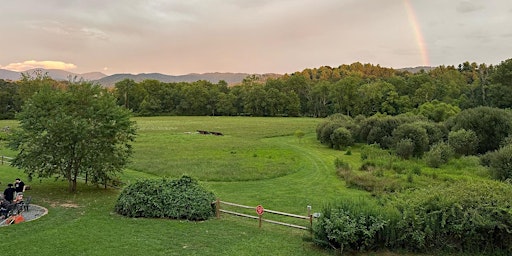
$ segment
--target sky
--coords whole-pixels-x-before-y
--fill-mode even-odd
[[[0,9],[0,69],[22,71],[33,68],[56,68],[76,73],[101,72],[106,74],[125,73],[161,73],[171,75],[182,75],[192,73],[225,72],[258,74],[267,73],[285,74],[323,66],[336,66],[358,62],[396,68],[424,66],[457,65],[466,61],[496,65],[512,57],[512,1],[507,0],[133,0],[11,0],[2,2]]]

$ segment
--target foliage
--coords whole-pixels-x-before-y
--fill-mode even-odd
[[[422,121],[426,120],[424,117],[412,115],[406,115],[390,116],[375,115],[370,117],[363,119],[358,120],[359,124],[358,134],[361,141],[368,144],[379,144],[383,148],[387,149],[393,147],[395,143],[393,140],[393,131],[399,126],[406,123],[411,123],[417,121]]]
[[[353,117],[360,115],[370,116],[376,114],[397,115],[413,112],[422,115],[435,122],[442,122],[462,109],[483,106],[510,108],[512,104],[510,75],[512,68],[512,59],[508,59],[496,66],[465,62],[456,67],[452,66],[441,66],[419,72],[402,71],[371,64],[354,63],[335,67],[324,66],[306,69],[274,78],[264,79],[257,75],[249,75],[239,84],[231,86],[225,81],[221,80],[216,83],[203,80],[190,82],[164,82],[156,80],[146,80],[139,82],[128,79],[117,82],[112,90],[116,98],[117,104],[133,111],[135,115],[144,116],[176,115],[227,116],[293,116],[324,117],[338,113]],[[55,81],[39,70],[34,72],[36,79],[24,73],[22,78],[15,88],[9,86],[0,90],[0,118],[13,118],[15,113],[27,99],[43,85],[49,85],[55,88],[65,88],[69,82]],[[368,143],[378,143],[385,147],[389,146],[375,140]],[[383,127],[378,127],[376,131],[387,132]]]
[[[397,143],[403,140],[409,139],[413,142],[414,146],[413,152],[413,156],[421,157],[424,151],[428,150],[429,141],[428,135],[426,129],[422,127],[420,123],[407,123],[397,127],[393,132],[393,138]]]
[[[322,144],[326,144],[330,147],[337,149],[341,149],[346,147],[352,145],[354,140],[352,134],[349,130],[354,128],[354,123],[352,118],[348,116],[341,114],[335,114],[326,118],[323,122],[318,124],[316,130],[317,138]],[[339,128],[344,128],[336,132],[335,131]]]
[[[10,145],[19,152],[12,164],[17,167],[24,169],[30,178],[36,175],[40,177],[64,177],[69,183],[69,190],[75,192],[77,177],[85,177],[93,183],[105,185],[116,177],[123,169],[131,156],[132,150],[130,142],[134,140],[135,134],[134,122],[130,121],[130,112],[123,108],[116,105],[115,100],[112,96],[99,86],[84,82],[70,85],[66,91],[56,90],[49,87],[44,87],[28,99],[18,117],[20,121],[19,129],[15,130]]]
[[[336,158],[334,162],[334,164],[336,168],[336,169],[341,170],[351,170],[350,164],[338,158]]]
[[[441,122],[446,120],[450,117],[455,115],[461,111],[459,107],[455,106],[436,100],[431,102],[427,102],[423,104],[418,107],[418,113],[426,117],[435,122]]]
[[[478,107],[476,108],[463,110],[457,115],[447,121],[447,124],[451,131],[457,131],[461,129],[470,130],[474,132],[478,139],[477,153],[483,154],[489,151],[497,150],[502,141],[512,133],[512,114],[510,110],[499,109],[488,107]]]
[[[201,187],[197,181],[188,176],[183,176],[179,179],[169,180],[165,178],[161,179],[152,179],[140,180],[123,189],[115,205],[115,211],[120,214],[130,217],[163,218],[183,219],[192,220],[205,220],[214,215],[214,209],[211,204],[215,199],[215,195]]]
[[[459,181],[455,183],[429,187],[398,195],[393,203],[401,213],[401,218],[396,227],[396,233],[400,235],[397,246],[416,251],[436,251],[494,253],[500,252],[506,254],[512,253],[512,233],[510,229],[512,222],[512,207],[510,199],[512,188],[508,185],[501,183],[489,181]]]
[[[21,100],[20,96],[18,92],[18,86],[11,82],[0,79],[0,120],[5,119],[14,119],[16,113],[21,110]]]
[[[453,148],[454,152],[458,155],[471,155],[476,154],[478,143],[478,138],[475,132],[471,130],[460,129],[456,131],[451,131],[448,136],[448,144]]]
[[[512,180],[512,145],[510,144],[503,147],[496,151],[487,154],[488,160],[488,164],[490,167],[493,177],[499,180]]]
[[[342,127],[342,124],[333,122],[334,121],[325,121],[325,124],[319,124],[319,128],[320,126],[322,127],[316,130],[320,133],[317,133],[317,137],[318,137],[320,142],[329,146],[329,147],[333,147],[331,136],[334,132],[338,128]]]
[[[404,139],[402,139],[396,143],[395,154],[403,159],[408,159],[413,156],[414,152],[414,144],[412,140],[408,138]]]
[[[354,144],[354,140],[351,133],[348,129],[344,127],[340,127],[335,130],[334,131],[331,135],[331,139],[333,147],[333,148],[338,149],[344,149]]]
[[[301,130],[296,130],[294,133],[294,135],[297,139],[298,137],[299,143],[305,135],[305,133]]]
[[[392,214],[388,211],[384,211],[379,207],[361,200],[357,204],[353,202],[346,202],[324,206],[320,217],[313,227],[313,233],[314,241],[319,245],[334,248],[338,250],[342,253],[345,251],[366,251],[384,247],[389,241],[391,233],[389,227],[391,221],[390,217]]]
[[[444,142],[440,142],[432,146],[430,149],[424,156],[425,161],[429,167],[435,168],[439,168],[441,165],[446,163],[453,157],[454,153],[453,149],[451,146]]]

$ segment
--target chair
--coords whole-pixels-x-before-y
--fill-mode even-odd
[[[33,197],[29,196],[23,201],[23,208],[26,212],[27,211],[29,210],[29,206],[31,202],[31,198]]]

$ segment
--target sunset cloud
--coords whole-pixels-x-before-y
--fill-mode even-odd
[[[1,66],[2,69],[5,69],[13,71],[19,71],[17,72],[40,68],[41,69],[50,69],[71,70],[77,68],[76,64],[61,62],[63,61],[43,61],[29,60],[19,63],[11,63],[6,66]]]

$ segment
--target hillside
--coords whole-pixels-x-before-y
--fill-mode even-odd
[[[233,85],[241,83],[243,79],[252,74],[244,73],[219,73],[221,72],[199,74],[197,73],[193,73],[185,75],[180,75],[176,76],[157,73],[125,74],[120,74],[106,75],[100,72],[94,72],[79,74],[62,70],[50,69],[33,69],[22,72],[18,72],[2,69],[0,69],[0,79],[15,81],[21,79],[21,73],[25,73],[31,75],[40,71],[47,74],[53,79],[62,81],[83,79],[89,81],[96,82],[106,87],[113,87],[116,83],[125,79],[131,79],[137,82],[141,82],[145,80],[155,80],[168,83],[171,82],[193,82],[201,80],[217,83],[222,80],[226,81],[229,85]],[[268,78],[282,76],[279,74],[255,74],[258,76],[264,81]]]

